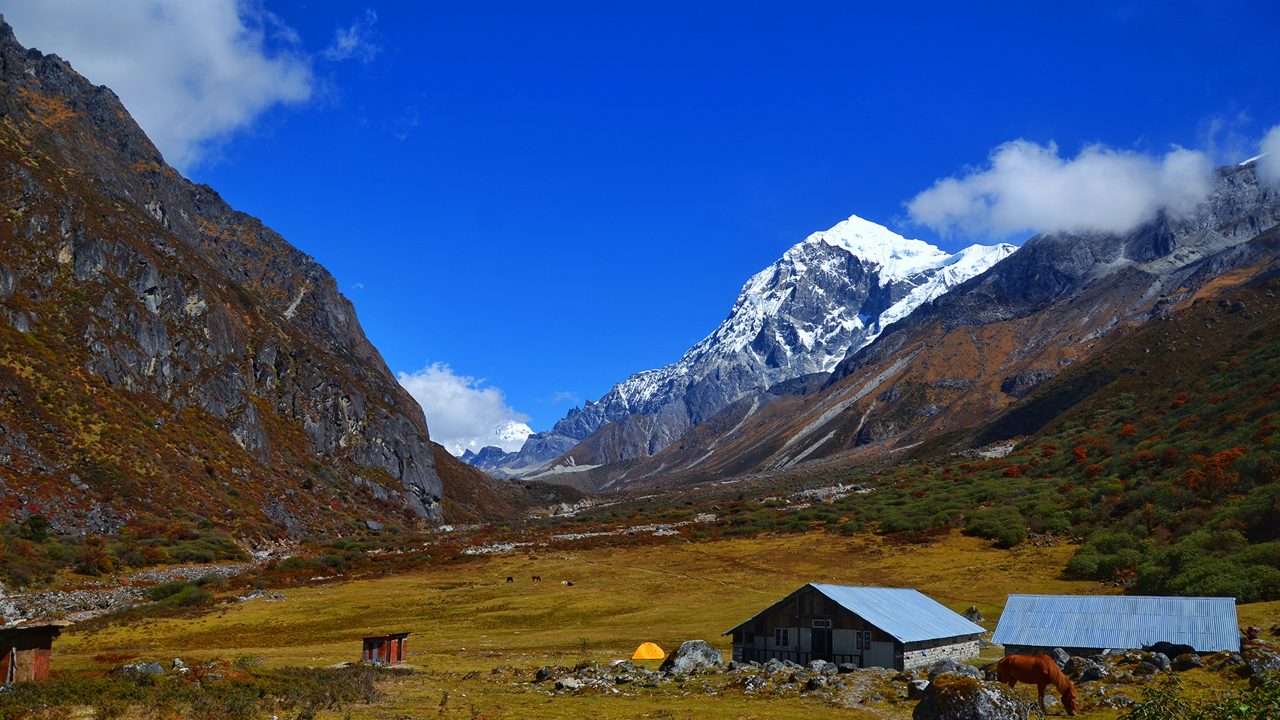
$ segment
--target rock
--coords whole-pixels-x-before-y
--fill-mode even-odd
[[[662,663],[659,669],[664,672],[675,674],[682,674],[691,673],[717,666],[722,665],[722,655],[705,641],[701,640],[686,640]]]
[[[962,614],[965,619],[975,623],[980,623],[985,619],[975,605],[972,605]]]
[[[1273,670],[1269,670],[1251,675],[1249,679],[1249,684],[1251,688],[1258,688],[1265,685],[1273,687],[1280,686],[1280,671]]]
[[[859,670],[858,665],[851,663],[838,663],[837,668],[839,674],[846,674],[855,672]]]
[[[833,663],[821,659],[811,661],[809,665],[810,670],[817,673],[825,675],[833,675],[839,672],[838,667]]]
[[[1241,655],[1247,670],[1246,674],[1250,676],[1269,671],[1280,670],[1280,655],[1273,651],[1260,647],[1253,647],[1245,649]]]
[[[550,678],[552,673],[552,668],[548,666],[542,666],[535,673],[535,682],[541,682]]]
[[[962,663],[950,658],[943,658],[929,667],[928,675],[930,680],[934,679],[937,675],[948,674],[960,675],[975,678],[981,678],[982,673],[975,667]]]
[[[909,682],[907,686],[907,695],[908,699],[920,700],[931,683],[927,680],[921,680],[917,679]]]
[[[555,688],[558,690],[575,691],[581,689],[583,686],[583,682],[577,678],[571,676],[558,679],[555,684]]]
[[[141,662],[141,661],[123,665],[120,669],[121,671],[134,674],[159,676],[164,674],[165,670],[161,664],[156,662]]]
[[[1241,668],[1244,674],[1248,674],[1248,669],[1245,665],[1245,660],[1240,653],[1226,651],[1222,651],[1206,657],[1201,657],[1205,665],[1216,671],[1222,671],[1237,668]]]
[[[1185,653],[1175,657],[1171,663],[1172,669],[1178,671],[1184,671],[1196,668],[1203,667],[1204,663],[1198,655],[1194,653]]]
[[[805,684],[805,689],[810,692],[820,690],[826,687],[827,681],[825,677],[820,675],[821,676],[810,677]]]
[[[923,691],[922,696],[913,711],[913,720],[1025,720],[1028,716],[1025,704],[1006,686],[981,680],[973,677],[948,674],[936,676]]]
[[[776,658],[770,658],[763,666],[764,671],[771,674],[779,671],[785,667],[784,663]]]
[[[172,662],[172,668],[177,669],[181,669],[186,667],[184,661],[180,658],[174,658]]]
[[[1111,675],[1111,670],[1106,664],[1095,659],[1076,656],[1072,656],[1063,671],[1073,680],[1077,682],[1086,682],[1104,679]]]
[[[768,682],[764,677],[758,676],[753,676],[748,678],[747,678],[743,684],[743,691],[746,693],[755,693],[766,688],[768,686]]]
[[[1157,667],[1160,671],[1169,671],[1171,668],[1171,659],[1163,653],[1158,652],[1154,652],[1148,660],[1151,663]]]
[[[1061,648],[1054,648],[1049,654],[1054,660],[1060,669],[1064,668],[1071,657],[1071,655]]]
[[[376,532],[384,529],[384,525],[380,522],[370,519],[364,520],[364,524],[368,530]]]
[[[1148,679],[1155,676],[1159,672],[1159,668],[1154,664],[1145,660],[1138,663],[1133,672],[1134,677],[1146,678]]]

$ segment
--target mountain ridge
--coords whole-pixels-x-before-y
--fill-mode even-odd
[[[406,525],[440,520],[443,489],[424,416],[364,334],[353,308],[326,269],[253,217],[230,208],[211,187],[190,182],[169,166],[110,89],[90,83],[59,57],[23,47],[0,16],[0,193],[7,211],[0,226],[0,342],[6,360],[0,366],[0,512],[12,519],[39,513],[67,532],[109,532],[153,518],[183,517],[190,512],[252,538],[346,528],[359,517],[378,517]]]
[[[1013,255],[930,302],[888,329],[873,343],[850,353],[826,379],[803,387],[739,400],[668,449],[635,463],[602,466],[574,475],[573,484],[584,489],[624,489],[787,471],[806,463],[851,463],[876,461],[950,433],[977,428],[1068,366],[1088,357],[1115,331],[1155,320],[1205,292],[1217,292],[1274,270],[1280,254],[1269,235],[1280,223],[1280,192],[1260,181],[1252,166],[1220,168],[1214,191],[1191,218],[1160,217],[1124,235],[1086,234],[1041,235],[1031,239]],[[573,452],[577,466],[598,464],[590,452]]]
[[[818,372],[828,372],[851,350],[873,341],[884,328],[962,280],[987,268],[1013,251],[1013,245],[972,246],[951,254],[922,241],[909,239],[856,215],[826,230],[812,233],[744,284],[725,321],[673,363],[662,368],[635,373],[609,390],[601,399],[572,410],[550,430],[530,437],[520,452],[499,456],[489,453],[478,466],[496,474],[529,474],[615,423],[619,425],[601,462],[635,459],[661,451],[688,430],[746,394],[763,391],[777,383]]]

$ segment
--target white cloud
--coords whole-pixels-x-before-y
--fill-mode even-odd
[[[376,11],[367,8],[363,17],[354,21],[351,25],[337,29],[331,42],[320,54],[328,61],[341,61],[354,58],[364,63],[370,62],[380,52],[380,48],[373,40],[374,34],[373,29],[377,19]]]
[[[272,106],[306,101],[311,95],[315,81],[307,58],[298,48],[298,34],[254,2],[231,0],[110,0],[10,0],[2,10],[23,44],[60,55],[94,83],[110,86],[170,163],[184,170],[198,164],[221,139],[251,124]]]
[[[1163,210],[1175,216],[1187,214],[1206,198],[1212,187],[1213,164],[1204,153],[1177,148],[1160,158],[1096,145],[1084,148],[1075,158],[1062,159],[1055,144],[1041,145],[1022,139],[1002,144],[991,153],[989,167],[970,170],[961,176],[942,179],[906,203],[912,220],[946,234],[958,230],[969,234],[1003,237],[1022,232],[1098,231],[1120,233],[1133,229]]]
[[[420,404],[426,416],[431,437],[456,455],[467,449],[475,451],[490,445],[512,452],[519,449],[528,430],[524,424],[529,418],[508,405],[500,388],[485,386],[483,379],[455,374],[446,363],[434,363],[414,373],[399,372],[398,381]]]
[[[572,391],[562,390],[554,392],[551,399],[552,404],[568,403],[577,404],[581,404],[581,399],[578,394]]]
[[[1259,175],[1262,179],[1273,185],[1280,186],[1280,125],[1276,125],[1269,130],[1261,142],[1261,157],[1257,159]]]

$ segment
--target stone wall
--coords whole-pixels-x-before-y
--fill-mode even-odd
[[[903,656],[903,669],[907,670],[929,666],[941,659],[948,658],[960,661],[965,659],[977,657],[980,649],[978,640],[975,639],[930,647],[919,647],[915,644],[909,645]]]

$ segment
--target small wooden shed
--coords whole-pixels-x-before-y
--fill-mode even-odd
[[[53,640],[59,636],[66,623],[24,626],[0,627],[0,675],[4,684],[27,681],[40,681],[48,678]]]
[[[406,640],[409,632],[368,636],[363,638],[362,661],[383,664],[395,664],[404,662]]]

